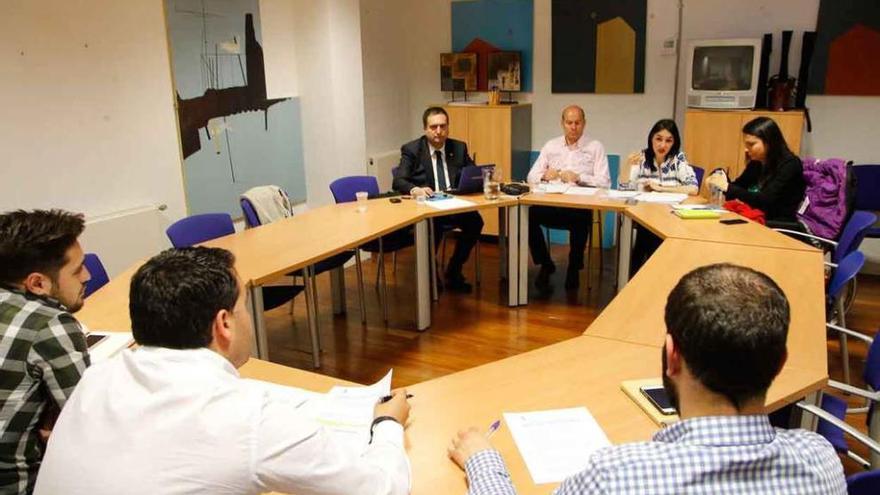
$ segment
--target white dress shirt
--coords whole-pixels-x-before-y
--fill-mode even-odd
[[[340,446],[324,428],[303,416],[300,411],[274,398],[266,386],[240,379],[237,371],[225,358],[208,349],[180,350],[147,347],[125,351],[111,360],[89,368],[60,415],[52,434],[38,478],[35,494],[83,494],[253,494],[272,491],[301,494],[407,494],[411,488],[410,469],[403,443],[403,428],[392,420],[376,424],[372,443],[361,455]]]
[[[439,185],[439,179],[436,172],[437,171],[436,152],[440,151],[442,159],[441,167],[446,180],[447,188],[452,188],[458,186],[450,183],[448,168],[446,162],[445,144],[440,148],[435,148],[429,142],[429,151],[431,158],[432,165],[434,173],[434,181],[433,190],[436,191],[441,192]]]
[[[578,174],[578,182],[591,186],[597,187],[608,188],[611,184],[607,158],[603,145],[598,141],[590,138],[585,133],[573,145],[567,145],[564,136],[557,137],[547,142],[543,147],[538,158],[529,173],[527,179],[530,184],[535,184],[540,182],[545,171],[552,168],[560,171],[570,171]]]

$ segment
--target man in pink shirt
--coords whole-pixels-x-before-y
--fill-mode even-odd
[[[584,134],[585,126],[585,112],[580,106],[570,105],[563,110],[561,124],[564,134],[547,142],[542,149],[538,158],[528,174],[528,182],[534,186],[541,182],[559,182],[585,186],[610,188],[610,178],[606,154],[602,144]],[[579,285],[579,273],[583,266],[583,259],[592,221],[592,210],[537,206],[529,208],[529,245],[534,263],[541,267],[535,283],[538,288],[545,291],[550,288],[549,277],[555,270],[541,227],[546,226],[552,228],[569,230],[569,261],[565,284],[567,290],[576,290]]]

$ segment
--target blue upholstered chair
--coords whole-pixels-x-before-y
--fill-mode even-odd
[[[365,252],[378,253],[378,260],[377,283],[381,280],[381,296],[383,307],[383,320],[388,323],[388,309],[387,286],[385,275],[384,255],[388,252],[392,253],[413,245],[415,240],[410,227],[398,230],[357,247]],[[377,179],[372,176],[347,176],[335,180],[328,185],[337,204],[355,201],[357,192],[367,192],[369,196],[376,196],[380,193]],[[356,262],[360,272],[360,256],[355,256]]]
[[[315,276],[334,269],[343,267],[356,253],[352,250],[347,250],[317,262],[313,266]],[[248,228],[254,228],[262,225],[262,221],[259,216],[250,200],[244,197],[240,197],[240,206],[244,215],[245,221]],[[366,310],[365,306],[362,273],[358,268],[358,284],[360,301],[361,317],[362,322],[366,323]],[[301,269],[289,274],[295,277],[302,277],[303,273]],[[314,306],[318,307],[317,298],[317,291],[315,291],[315,297]]]
[[[210,213],[193,215],[179,220],[167,228],[166,233],[173,246],[177,248],[188,247],[217,238],[235,233],[234,225],[230,215],[226,213]],[[277,286],[263,286],[262,290],[264,310],[270,310],[280,306],[290,301],[297,295],[305,290],[305,285],[292,284]],[[308,307],[309,328],[317,328],[317,322],[312,321],[313,309]],[[320,358],[317,353],[313,353],[313,363],[317,369],[320,365]],[[312,337],[317,339],[317,331]]]
[[[84,259],[84,264],[90,275],[90,280],[86,283],[84,297],[88,297],[93,293],[109,282],[109,278],[105,269],[98,255],[93,253],[86,253]]]

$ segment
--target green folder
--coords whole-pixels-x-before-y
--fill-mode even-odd
[[[674,214],[678,216],[683,219],[715,219],[720,218],[720,213],[716,211],[711,210],[691,209],[685,209],[683,210],[674,210]]]

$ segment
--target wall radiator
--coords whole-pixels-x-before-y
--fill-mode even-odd
[[[80,241],[85,252],[97,253],[111,278],[117,275],[135,263],[151,256],[171,246],[164,232],[169,223],[164,214],[165,205],[152,205],[128,209],[103,215],[86,218],[86,227]]]
[[[379,184],[380,191],[384,192],[392,189],[392,168],[398,166],[400,158],[400,150],[392,150],[371,156],[368,160],[368,174],[376,177]]]

